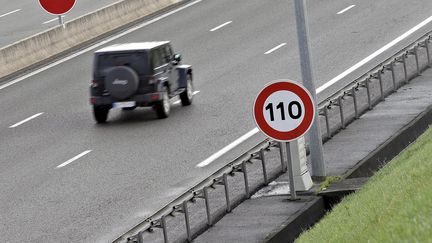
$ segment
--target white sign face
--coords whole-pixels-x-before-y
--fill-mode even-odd
[[[292,92],[287,90],[283,90],[272,93],[266,100],[264,104],[263,111],[264,117],[269,126],[278,131],[287,132],[293,130],[299,126],[303,120],[304,116],[304,105],[302,101],[299,96]]]
[[[256,124],[261,131],[269,137],[275,140],[285,142],[294,140],[304,135],[310,128],[314,119],[315,109],[312,98],[308,91],[300,84],[287,80],[282,80],[266,85],[256,97],[253,108],[253,113]]]

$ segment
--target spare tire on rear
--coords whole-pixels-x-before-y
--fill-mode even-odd
[[[139,79],[137,74],[132,68],[125,66],[117,66],[119,67],[114,67],[109,70],[106,74],[105,81],[105,87],[113,97],[120,100],[128,98],[134,94],[135,94],[138,88],[139,83]]]

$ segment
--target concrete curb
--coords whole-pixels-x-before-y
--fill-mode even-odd
[[[396,156],[422,134],[424,133],[432,122],[432,104],[424,111],[397,133],[395,134],[366,157],[362,160],[342,177],[347,178],[370,177],[378,170],[384,166],[388,162]]]
[[[429,126],[432,122],[432,105],[431,105],[406,125],[397,133],[392,136],[361,161],[352,169],[343,175],[344,178],[355,178],[368,176],[368,177],[381,168],[388,162],[396,156],[412,142],[416,140]],[[296,214],[294,218],[289,219],[277,230],[273,232],[266,238],[267,242],[275,243],[280,242],[293,242],[300,234],[304,230],[312,226],[324,216],[326,211],[324,199],[322,197],[318,197],[312,204],[308,204],[305,208]]]
[[[311,197],[306,204],[305,208],[286,221],[280,228],[273,232],[269,234],[271,236],[267,238],[267,243],[280,243],[292,242],[306,229],[320,220],[325,214],[325,205],[324,201],[322,197]],[[304,200],[299,202],[304,203]]]
[[[47,59],[51,59],[72,49],[76,49],[80,47],[84,44],[93,41],[107,34],[125,27],[155,13],[188,1],[189,0],[123,0],[70,21],[65,24],[65,29],[61,26],[55,27],[4,47],[0,49],[0,79],[4,79],[39,65],[46,62]]]

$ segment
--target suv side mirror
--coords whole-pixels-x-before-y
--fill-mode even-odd
[[[173,64],[176,65],[180,63],[181,61],[181,55],[179,54],[175,54],[173,58]]]

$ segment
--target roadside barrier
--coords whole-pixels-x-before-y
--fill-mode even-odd
[[[385,100],[385,97],[392,93],[405,84],[409,83],[410,80],[420,75],[426,69],[432,66],[431,52],[432,32],[430,32],[375,67],[326,99],[319,104],[319,114],[323,119],[323,123],[325,128],[324,141],[328,140],[341,129],[344,129],[349,123],[358,118],[364,113],[372,109],[378,103]],[[330,118],[332,115],[339,118],[339,122],[333,125]],[[366,102],[363,106],[361,101],[362,97]]]
[[[48,59],[52,58],[72,49],[83,45],[122,27],[135,22],[149,15],[174,5],[188,1],[186,0],[123,0],[97,10],[85,15],[72,20],[66,23],[64,29],[61,25],[6,46],[0,49],[0,78],[4,78],[42,63]]]
[[[392,93],[428,68],[432,66],[431,53],[432,31],[419,39],[350,83],[330,96],[319,104],[320,122],[325,131],[322,138],[324,142],[328,140],[339,131],[366,112],[385,99],[385,97]],[[169,203],[124,234],[112,242],[142,243],[144,234],[161,228],[163,238],[165,243],[169,242],[166,221],[166,217],[174,217],[178,213],[184,215],[186,241],[190,242],[201,232],[215,224],[215,216],[211,214],[209,196],[209,189],[220,185],[224,187],[225,195],[225,213],[231,212],[233,205],[233,201],[230,197],[230,185],[227,179],[228,174],[233,176],[239,173],[243,175],[244,191],[243,201],[251,197],[251,192],[258,190],[249,186],[248,169],[248,164],[261,163],[261,171],[264,175],[261,186],[269,184],[266,154],[275,149],[279,150],[281,165],[277,173],[286,172],[287,166],[283,154],[283,147],[280,143],[266,139],[231,162]],[[204,200],[207,219],[207,225],[202,226],[196,232],[192,232],[189,209],[188,205],[200,199]]]

